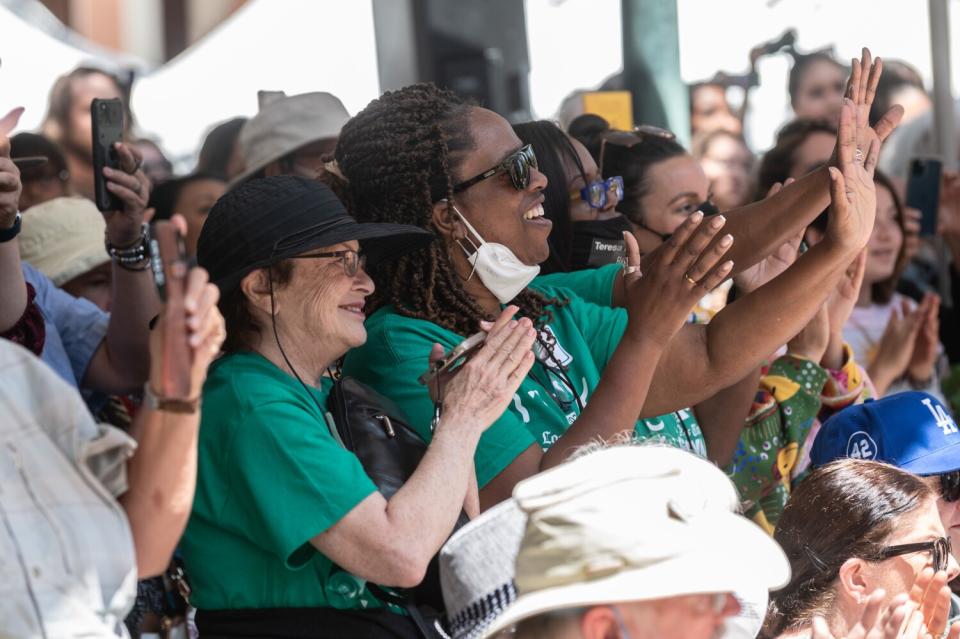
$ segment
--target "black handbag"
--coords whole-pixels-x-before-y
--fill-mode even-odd
[[[427,444],[408,424],[407,418],[393,401],[353,378],[342,376],[336,380],[327,400],[327,407],[333,422],[331,433],[348,450],[356,455],[365,471],[386,499],[390,499],[413,474],[427,450]],[[377,586],[368,583],[369,588],[377,597],[405,607],[426,636],[436,636],[427,633],[418,614],[418,608],[425,606],[434,611],[443,611],[444,606],[440,584],[438,559],[436,555],[430,562],[424,579],[418,587],[404,591],[399,601]],[[470,520],[462,511],[453,530],[458,529]]]

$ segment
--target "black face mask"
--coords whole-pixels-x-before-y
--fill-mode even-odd
[[[589,268],[594,268],[617,262],[626,264],[626,247],[622,232],[632,232],[632,226],[625,216],[618,214],[610,219],[573,222],[572,227],[571,270],[581,270]]]
[[[705,218],[718,215],[720,212],[719,208],[711,201],[708,199],[698,204],[695,210],[703,213]],[[650,228],[641,222],[637,224],[637,225],[660,238],[662,242],[666,242],[672,237],[673,233],[661,233]]]

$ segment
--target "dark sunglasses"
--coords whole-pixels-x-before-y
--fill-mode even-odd
[[[939,475],[941,494],[941,498],[946,502],[954,502],[960,499],[960,471],[954,471]]]
[[[947,569],[951,552],[951,543],[949,537],[941,537],[930,541],[899,545],[889,546],[881,549],[880,554],[880,559],[887,559],[893,557],[919,552],[932,552],[932,565],[936,571],[943,571]]]
[[[613,176],[604,180],[595,180],[588,183],[585,187],[580,190],[580,197],[583,201],[587,202],[590,207],[596,209],[602,209],[607,205],[608,199],[608,193],[613,190],[615,197],[619,200],[623,199],[624,193],[624,184],[622,176]]]
[[[667,140],[674,140],[676,136],[671,131],[654,126],[644,124],[636,126],[632,131],[621,131],[615,130],[607,132],[602,136],[598,162],[600,175],[603,175],[603,168],[605,152],[608,145],[629,149],[641,143],[647,138],[657,138]]]
[[[508,172],[513,186],[517,191],[522,191],[528,188],[530,181],[530,168],[537,169],[538,163],[532,145],[528,144],[508,156],[495,166],[469,179],[459,183],[452,188],[454,193],[461,192],[480,182],[503,172]]]

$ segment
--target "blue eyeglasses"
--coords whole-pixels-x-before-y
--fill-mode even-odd
[[[596,209],[602,209],[607,205],[608,199],[608,194],[612,189],[617,199],[620,200],[624,197],[624,184],[622,176],[613,176],[604,180],[596,180],[589,183],[580,191],[580,196],[583,201],[587,202],[590,207]]]

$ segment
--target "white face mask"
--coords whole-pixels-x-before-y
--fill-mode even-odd
[[[469,230],[480,242],[479,247],[471,239],[465,238],[473,249],[472,253],[463,245],[463,241],[457,240],[474,269],[466,280],[469,280],[475,272],[482,282],[498,299],[502,304],[506,304],[515,298],[540,273],[540,267],[527,265],[520,261],[510,249],[503,244],[486,242],[459,211],[454,205],[453,209]]]

